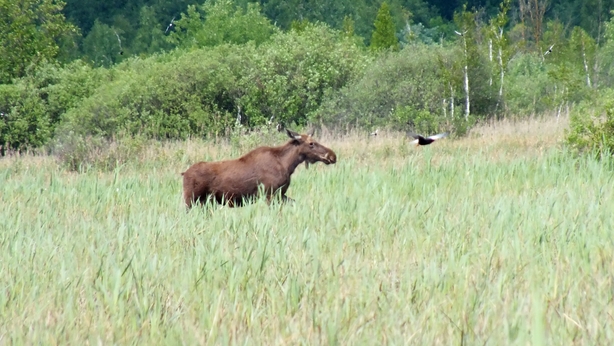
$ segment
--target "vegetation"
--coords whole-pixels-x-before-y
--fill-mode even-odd
[[[614,87],[613,68],[614,54],[614,31],[609,13],[594,8],[594,16],[601,25],[598,30],[587,21],[563,20],[564,6],[554,3],[549,13],[543,1],[489,4],[479,7],[457,6],[451,14],[436,2],[391,0],[378,4],[342,1],[320,6],[313,2],[254,2],[223,0],[194,3],[190,1],[102,5],[93,0],[84,4],[22,0],[15,2],[0,2],[5,20],[1,29],[5,57],[0,67],[0,155],[11,151],[42,150],[65,157],[83,158],[111,142],[136,139],[172,139],[228,136],[243,128],[252,130],[264,126],[310,126],[350,129],[354,127],[401,129],[423,132],[452,131],[461,136],[480,121],[549,113],[577,114],[571,120],[582,124],[595,123],[588,115],[601,111],[596,95],[608,95]],[[583,152],[592,141],[589,125],[573,126],[568,143]],[[600,133],[604,139],[613,136],[606,126]]]
[[[371,49],[377,51],[387,49],[398,50],[398,41],[395,35],[396,31],[394,25],[387,2],[383,2],[377,14],[374,24],[375,29],[374,29],[370,43]]]
[[[17,1],[7,0],[0,0],[0,57],[0,83],[9,83],[12,79],[24,76],[28,68],[32,69],[45,62],[56,58],[60,52],[59,43],[63,40],[69,40],[71,35],[75,35],[79,32],[74,26],[66,22],[64,16],[61,12],[64,5],[63,1],[43,0],[39,1],[31,0],[21,0]]]
[[[18,1],[0,0],[0,247],[1,253],[0,340],[14,344],[157,343],[358,344],[379,343],[612,344],[612,241],[614,121],[614,24],[611,1],[558,1],[447,2],[439,0],[335,1],[156,0]],[[277,127],[317,128],[321,142],[337,151],[339,162],[335,166],[299,168],[289,192],[295,204],[267,206],[263,201],[240,209],[205,207],[186,213],[181,200],[181,172],[196,161],[236,157],[258,145],[282,142]],[[403,135],[407,129],[427,134],[452,130],[450,138],[427,148],[409,148]]]
[[[611,167],[593,158],[568,156],[557,147],[566,120],[553,117],[543,120],[476,128],[467,139],[438,141],[436,147],[412,148],[395,132],[383,132],[375,139],[357,133],[336,139],[326,134],[317,135],[341,158],[335,166],[313,165],[307,170],[299,166],[289,192],[295,204],[268,207],[264,201],[240,209],[196,208],[187,214],[181,202],[181,173],[191,162],[233,157],[257,144],[283,143],[284,134],[250,143],[228,144],[198,140],[175,143],[151,143],[124,165],[110,172],[88,171],[78,174],[65,171],[48,157],[11,157],[0,161],[0,238],[3,293],[0,297],[1,334],[9,343],[118,343],[175,344],[180,343],[339,344],[405,343],[409,340],[418,344],[482,343],[509,344],[611,344],[614,338],[609,316],[613,314],[611,275],[614,190]]]

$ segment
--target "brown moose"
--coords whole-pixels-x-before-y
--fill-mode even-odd
[[[193,165],[183,173],[183,196],[188,209],[198,202],[205,203],[211,198],[221,204],[226,203],[229,207],[242,206],[244,201],[252,198],[261,193],[265,193],[269,204],[274,194],[280,192],[283,201],[287,201],[286,192],[290,184],[290,178],[298,165],[302,163],[314,163],[319,161],[328,165],[336,163],[336,154],[330,149],[316,142],[312,137],[313,133],[302,135],[286,129],[286,131],[291,140],[284,145],[277,147],[259,147],[237,159],[217,162],[200,162]]]

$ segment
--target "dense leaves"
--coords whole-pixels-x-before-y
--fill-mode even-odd
[[[62,136],[68,133],[109,137],[122,133],[157,138],[184,138],[191,135],[202,136],[224,134],[238,123],[251,126],[261,125],[273,120],[277,122],[305,124],[308,116],[318,108],[324,96],[341,88],[359,71],[365,68],[363,55],[350,39],[339,39],[338,34],[323,26],[309,25],[305,30],[277,35],[264,45],[223,45],[195,50],[185,54],[178,53],[142,60],[136,59],[128,60],[114,69],[115,79],[101,86],[78,106],[68,111],[59,130]]]
[[[226,43],[242,44],[252,41],[259,44],[265,41],[276,31],[276,27],[265,17],[261,14],[258,4],[248,3],[246,10],[236,6],[229,0],[220,0],[216,2],[206,2],[201,6],[188,6],[187,13],[182,15],[175,25],[175,29],[170,35],[170,41],[183,48],[190,48],[208,46],[214,46]]]
[[[398,50],[398,41],[395,35],[396,31],[387,2],[383,2],[377,14],[374,24],[375,29],[373,32],[370,44],[371,49],[377,51],[387,49]]]
[[[426,132],[450,130],[461,136],[476,120],[549,113],[574,115],[575,124],[600,124],[574,111],[579,104],[607,117],[605,109],[592,99],[607,94],[614,84],[614,28],[603,11],[598,11],[602,30],[597,35],[588,27],[569,27],[562,19],[550,20],[541,0],[519,9],[510,1],[486,4],[482,11],[463,5],[439,18],[437,7],[428,7],[428,2],[392,0],[381,3],[301,1],[294,2],[219,0],[200,3],[154,1],[107,3],[110,9],[92,0],[80,7],[70,1],[65,13],[81,27],[84,37],[63,19],[61,2],[23,0],[15,2],[0,1],[3,58],[0,67],[0,142],[2,150],[50,147],[63,152],[91,147],[103,147],[110,140],[120,138],[185,138],[191,136],[225,136],[243,129],[277,126],[385,127]],[[582,138],[595,127],[574,125],[575,138]],[[610,136],[606,125],[601,136]]]
[[[63,1],[43,0],[0,0],[0,83],[8,83],[14,78],[24,76],[28,67],[34,67],[48,60],[52,60],[58,55],[59,49],[57,41],[61,38],[77,33],[77,29],[66,21],[61,11],[64,5]]]

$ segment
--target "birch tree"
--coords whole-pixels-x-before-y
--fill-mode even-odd
[[[463,85],[465,93],[465,119],[468,120],[471,110],[470,86],[469,75],[469,66],[476,54],[476,44],[475,37],[476,25],[475,14],[466,10],[466,5],[465,5],[462,12],[455,14],[454,20],[459,30],[455,30],[456,35],[459,37],[459,42],[463,51]]]
[[[506,67],[509,58],[507,53],[508,43],[506,36],[504,33],[504,27],[509,20],[507,14],[509,10],[511,0],[504,0],[500,5],[500,10],[498,14],[490,20],[488,28],[489,46],[489,58],[491,63],[493,63],[493,49],[496,50],[497,58],[496,65],[498,70],[499,80],[499,89],[496,110],[498,110],[503,100],[504,86],[504,79]]]

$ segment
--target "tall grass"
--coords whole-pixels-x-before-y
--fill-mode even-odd
[[[321,142],[338,152],[338,164],[297,169],[288,193],[296,203],[268,206],[262,201],[243,208],[197,208],[187,213],[181,202],[181,173],[191,162],[232,157],[239,151],[236,147],[194,141],[152,146],[139,160],[108,173],[92,171],[78,174],[63,170],[49,157],[8,158],[0,161],[0,344],[114,343],[171,344],[458,344],[611,344],[614,339],[614,280],[611,273],[614,260],[614,185],[612,163],[568,155],[556,145],[563,128],[553,120],[483,127],[466,139],[440,141],[429,147],[412,148],[396,133],[382,133],[375,139],[361,133],[338,139],[324,133]]]

